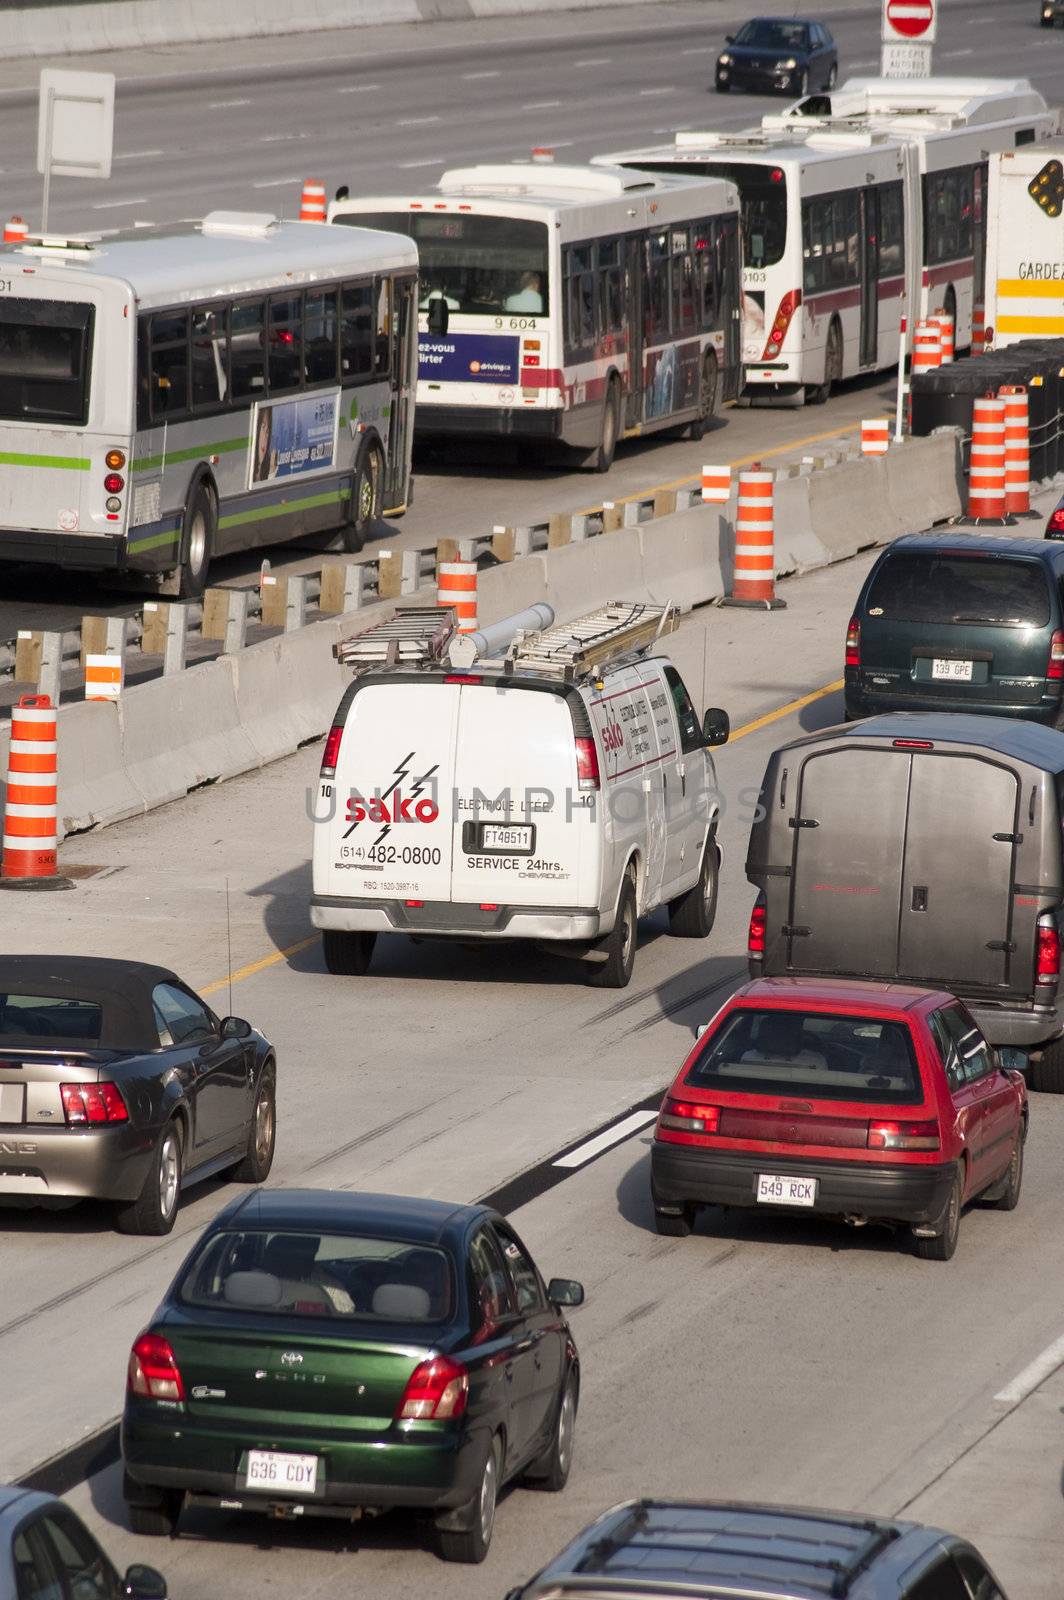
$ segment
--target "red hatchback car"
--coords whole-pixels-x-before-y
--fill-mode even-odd
[[[1004,1069],[960,1000],[943,990],[827,979],[757,979],[735,993],[700,1036],[663,1101],[652,1146],[652,1195],[658,1232],[679,1237],[690,1233],[697,1207],[711,1205],[773,1208],[838,1217],[859,1226],[873,1220],[910,1226],[921,1257],[947,1261],[955,1253],[963,1204],[979,1196],[1008,1211],[1019,1201],[1028,1113],[1025,1081],[1019,1072]]]

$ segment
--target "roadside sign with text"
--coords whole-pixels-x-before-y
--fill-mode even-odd
[[[926,44],[932,43],[936,37],[937,15],[935,0],[884,0],[882,16],[882,41],[886,44],[901,40],[918,40]]]
[[[883,42],[881,49],[881,61],[880,76],[890,79],[913,79],[930,77],[932,70],[932,45],[922,42]]]

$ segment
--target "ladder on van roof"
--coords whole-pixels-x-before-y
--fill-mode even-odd
[[[441,664],[448,645],[458,632],[455,608],[435,606],[403,610],[334,646],[333,654],[340,663],[357,668],[376,666],[424,666]]]
[[[606,666],[649,650],[663,634],[673,631],[679,624],[671,603],[665,606],[614,601],[570,623],[553,627],[526,638],[518,638],[509,648],[504,663],[504,673],[531,672],[558,677],[569,682],[596,675]]]

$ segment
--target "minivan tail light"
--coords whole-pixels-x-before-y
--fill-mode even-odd
[[[128,1109],[120,1090],[113,1082],[94,1083],[60,1083],[60,1093],[67,1125],[78,1126],[93,1124],[122,1123],[129,1121]]]
[[[892,1150],[936,1150],[940,1148],[940,1140],[938,1126],[934,1119],[925,1121],[869,1122],[866,1145],[869,1149]]]
[[[763,898],[759,896],[752,910],[749,923],[747,953],[749,957],[762,957],[765,951],[767,916],[767,910]]]
[[[689,1133],[711,1134],[718,1132],[720,1111],[716,1106],[684,1102],[667,1097],[658,1120],[658,1127]]]
[[[395,1414],[397,1420],[445,1420],[458,1418],[465,1413],[469,1385],[468,1372],[464,1366],[445,1357],[437,1357],[420,1364],[411,1375]]]
[[[343,732],[343,725],[333,725],[327,736],[321,764],[321,777],[334,777],[336,772]]]
[[[1060,976],[1060,937],[1055,923],[1051,921],[1039,922],[1037,929],[1037,946],[1036,979],[1039,984],[1056,983]]]
[[[859,668],[861,664],[860,651],[860,622],[856,616],[851,618],[847,630],[845,648],[845,666]]]
[[[184,1385],[171,1344],[159,1334],[142,1333],[132,1347],[127,1373],[129,1391],[138,1396],[160,1400],[181,1401],[185,1399]]]
[[[1047,679],[1052,680],[1064,679],[1064,631],[1056,630],[1052,635],[1046,673]]]
[[[579,737],[575,738],[578,786],[583,789],[598,789],[600,785],[600,776],[596,746],[593,737]]]

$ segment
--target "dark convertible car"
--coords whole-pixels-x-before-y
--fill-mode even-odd
[[[172,1230],[182,1186],[224,1171],[243,1182],[263,1182],[271,1169],[275,1137],[276,1060],[271,1045],[242,1018],[220,1019],[173,971],[137,962],[85,957],[23,955],[0,957],[0,1204],[60,1205],[88,1197],[117,1201],[117,1224],[125,1232],[161,1235]]]
[[[543,1280],[522,1241],[499,1214],[481,1205],[333,1191],[263,1189],[228,1205],[201,1237],[130,1356],[122,1438],[125,1495],[135,1533],[171,1534],[186,1503],[294,1517],[313,1513],[350,1518],[398,1506],[432,1513],[444,1559],[479,1563],[491,1542],[498,1490],[520,1474],[552,1492],[564,1488],[570,1470],[579,1387],[579,1357],[562,1308],[582,1303],[584,1289],[571,1279]]]

